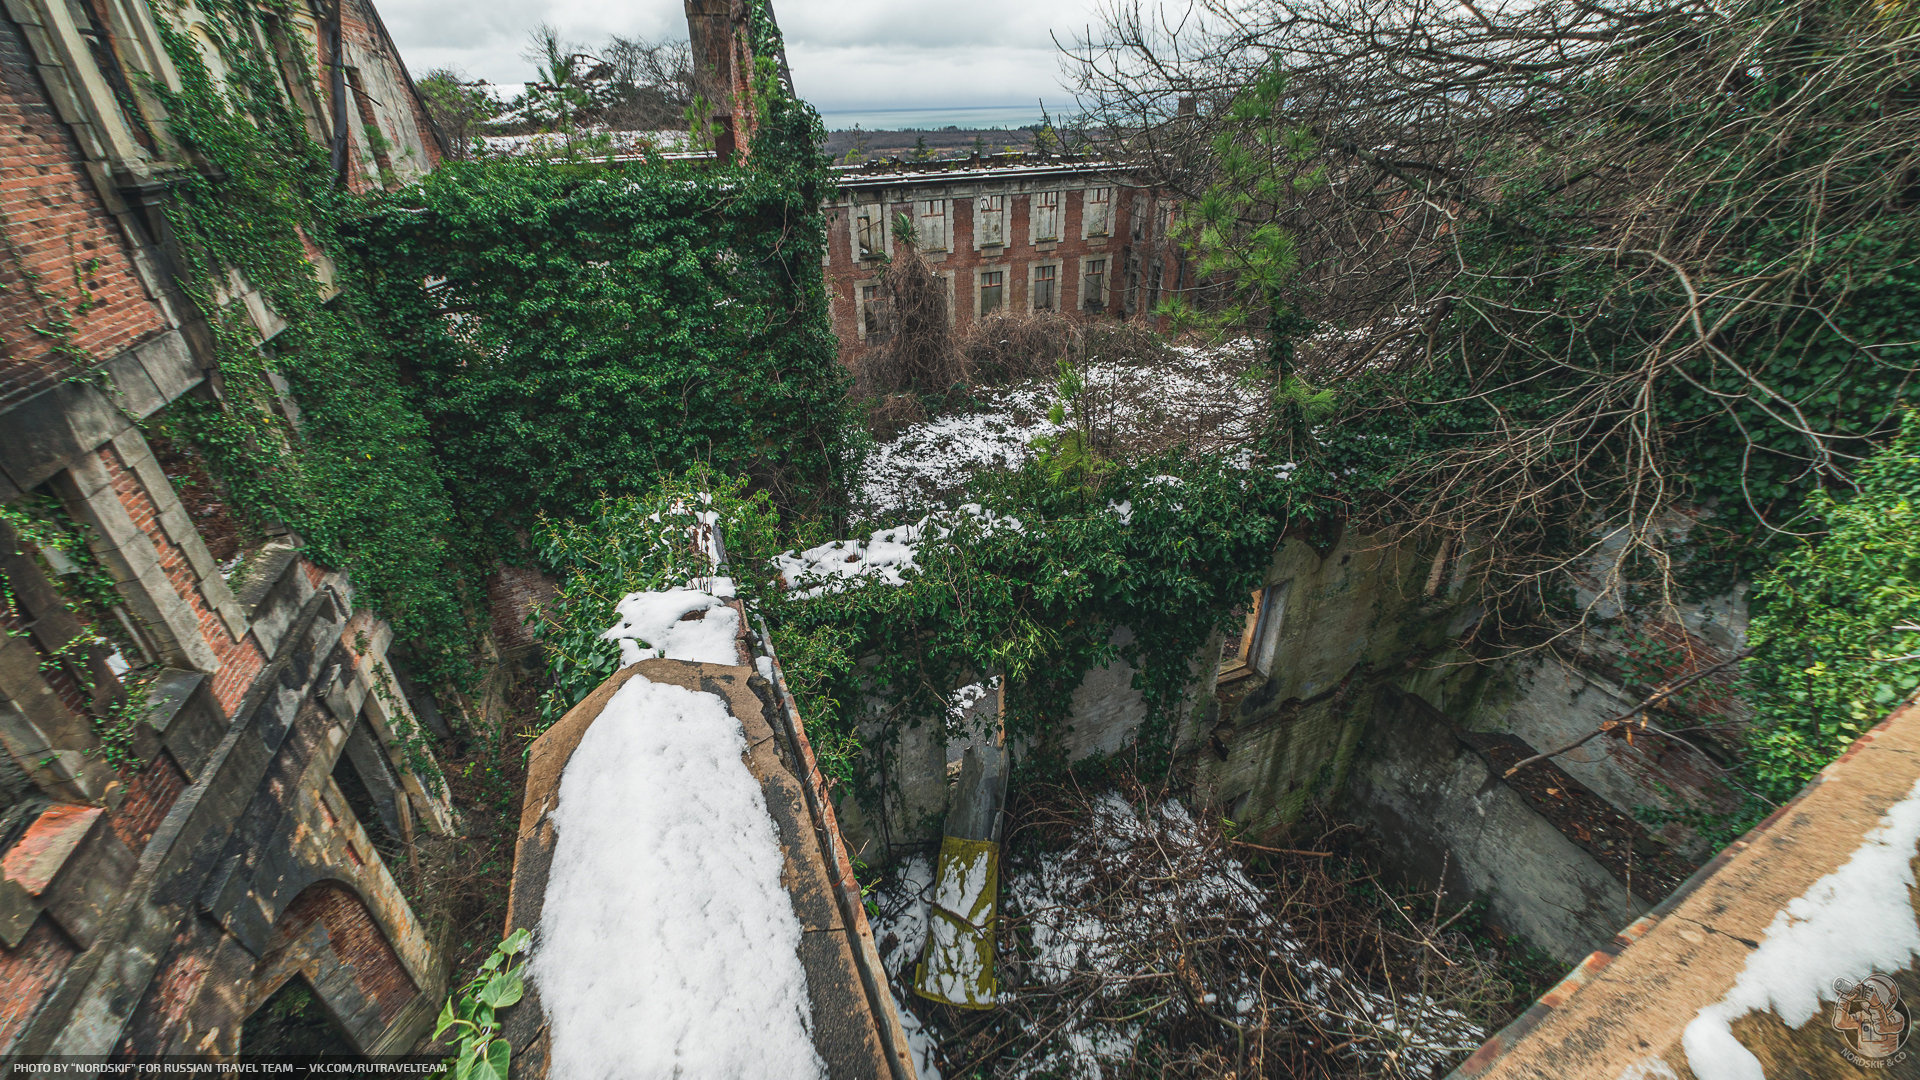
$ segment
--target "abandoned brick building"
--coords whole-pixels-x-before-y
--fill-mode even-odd
[[[352,600],[351,582],[297,554],[298,537],[268,536],[242,551],[179,457],[142,429],[183,398],[219,395],[210,326],[183,289],[163,207],[174,185],[203,165],[170,140],[156,88],[181,89],[165,38],[190,41],[216,81],[229,77],[200,9],[126,0],[11,0],[0,19],[1,209],[7,259],[0,269],[0,620],[0,848],[0,1063],[45,1054],[237,1053],[249,1018],[278,995],[301,990],[320,1001],[353,1052],[410,1047],[438,1009],[445,962],[395,878],[416,834],[447,832],[454,821],[437,778],[422,781],[390,747],[398,730],[441,721],[388,662],[389,628]],[[436,166],[442,149],[387,32],[365,0],[295,6],[267,22],[291,97],[353,191],[402,183]],[[264,343],[284,324],[237,273],[223,302],[241,306]],[[102,727],[130,722],[132,760],[102,752]],[[78,595],[89,573],[111,578],[105,598]]]
[[[1191,268],[1170,236],[1176,212],[1175,200],[1138,184],[1109,162],[1011,154],[992,157],[918,163],[876,162],[840,170],[837,195],[825,208],[829,231],[827,263],[833,323],[845,355],[888,334],[888,318],[878,279],[904,239],[896,234],[902,218],[912,223],[914,244],[946,286],[948,317],[957,331],[994,312],[1053,312],[1132,317],[1152,312],[1164,296],[1193,285]]]

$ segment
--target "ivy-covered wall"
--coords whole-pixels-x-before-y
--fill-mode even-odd
[[[824,319],[817,208],[778,170],[664,163],[656,159],[615,168],[465,162],[448,165],[419,185],[380,201],[353,225],[352,264],[369,286],[372,329],[410,381],[432,436],[437,472],[447,480],[465,526],[506,546],[539,512],[567,517],[584,514],[598,495],[634,493],[695,463],[752,476],[791,508],[830,512],[846,462],[842,442],[842,376]]]

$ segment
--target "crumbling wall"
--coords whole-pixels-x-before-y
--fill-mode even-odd
[[[1672,743],[1599,739],[1548,770],[1563,779],[1513,787],[1498,775],[1524,755],[1564,745],[1641,700],[1604,653],[1581,664],[1536,655],[1486,663],[1453,648],[1454,641],[1477,615],[1468,584],[1471,557],[1437,566],[1436,543],[1419,537],[1346,535],[1332,542],[1291,535],[1276,553],[1265,584],[1285,587],[1285,608],[1269,675],[1236,670],[1237,681],[1213,684],[1206,708],[1182,740],[1188,775],[1203,799],[1252,836],[1284,830],[1314,799],[1372,827],[1392,871],[1413,888],[1444,885],[1456,901],[1486,898],[1495,921],[1570,963],[1587,954],[1683,877],[1691,831],[1676,823],[1655,831],[1631,820],[1636,807],[1713,799],[1714,763]],[[1705,625],[1741,625],[1723,601],[1699,607]],[[1572,794],[1566,814],[1549,803]]]

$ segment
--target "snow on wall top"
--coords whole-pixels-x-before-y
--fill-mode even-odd
[[[869,582],[878,582],[893,586],[904,585],[906,571],[919,569],[914,559],[925,542],[947,540],[953,529],[930,515],[913,524],[878,530],[865,541],[854,539],[830,542],[801,552],[789,551],[775,557],[774,564],[787,588],[794,591],[798,599],[806,599]],[[1026,527],[1017,517],[996,514],[974,502],[959,507],[956,513],[977,522],[981,535],[991,535],[1000,528],[1022,533]]]
[[[737,666],[741,661],[736,642],[740,628],[740,614],[726,602],[734,594],[730,578],[706,579],[711,591],[688,587],[628,594],[615,607],[622,621],[602,634],[603,639],[619,643],[622,667],[655,657]]]
[[[797,954],[803,932],[781,879],[784,860],[761,788],[743,762],[745,734],[719,697],[635,676],[620,687],[582,738],[561,776],[558,807],[551,816],[557,835],[530,971],[551,1025],[551,1075],[572,1080],[633,1080],[753,1077],[768,1080],[821,1080],[827,1073],[811,1039],[812,1014],[806,975]]]

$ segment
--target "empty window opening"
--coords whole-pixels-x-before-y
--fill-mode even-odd
[[[998,310],[1004,303],[1004,272],[997,271],[981,272],[980,281],[980,314],[984,316]]]
[[[1033,311],[1057,311],[1056,286],[1057,267],[1052,265],[1035,266],[1032,287]]]
[[[885,299],[878,285],[867,285],[860,288],[863,335],[869,343],[884,341],[891,333]]]
[[[361,765],[380,767],[383,763],[365,761],[366,753],[355,754],[343,749],[332,772],[332,779],[376,850],[392,866],[405,850],[400,837],[401,827],[394,801],[396,787],[390,775],[362,776]],[[374,753],[380,753],[376,740],[373,744]],[[363,719],[358,726],[365,728]]]
[[[1087,189],[1084,197],[1083,212],[1085,219],[1085,236],[1090,237],[1103,237],[1108,235],[1111,227],[1112,205],[1112,189],[1105,187]]]
[[[288,980],[243,1021],[238,1055],[242,1061],[265,1058],[296,1057],[331,1059],[359,1059],[363,1057],[304,976],[296,975]]]
[[[1056,191],[1033,194],[1031,205],[1033,241],[1037,243],[1057,241],[1059,237],[1060,193]]]
[[[1162,284],[1163,266],[1157,259],[1150,268],[1147,302],[1147,309],[1149,313],[1153,313],[1159,304]]]
[[[858,259],[877,259],[884,257],[884,229],[880,208],[876,206],[858,208],[855,219]]]
[[[1285,609],[1291,582],[1266,587],[1259,595],[1245,638],[1245,663],[1261,675],[1270,675],[1284,624]]]
[[[1106,259],[1096,259],[1087,261],[1083,279],[1083,308],[1089,311],[1099,311],[1105,307],[1105,289]]]

